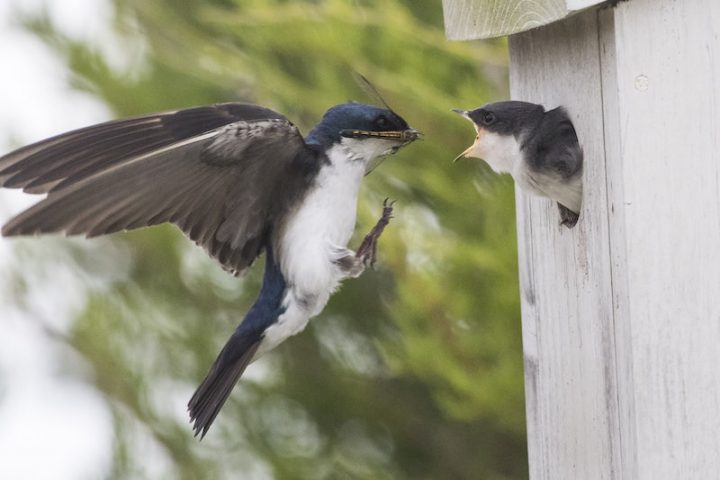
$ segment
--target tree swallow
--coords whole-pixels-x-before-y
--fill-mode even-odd
[[[561,107],[546,111],[542,105],[516,101],[505,101],[489,104],[471,111],[452,109],[472,122],[477,132],[475,142],[455,159],[473,157],[484,159],[495,172],[510,173],[520,187],[534,194],[546,197],[556,201],[560,210],[561,224],[571,227],[577,223],[582,201],[582,176],[583,154],[573,125],[566,111]]]
[[[355,226],[358,192],[362,179],[383,157],[416,140],[420,134],[390,109],[352,103],[332,106],[306,138],[281,114],[256,105],[228,103],[123,119],[72,131],[19,149],[0,158],[0,186],[48,196],[7,223],[2,229],[3,236],[30,235],[56,232],[91,237],[168,222],[174,224],[229,271],[237,275],[246,270],[261,253],[266,252],[265,272],[260,294],[219,355],[187,406],[195,434],[204,436],[248,364],[306,326],[310,318],[319,314],[343,279],[357,276],[374,261],[377,238],[390,217],[392,206],[386,203],[381,219],[356,252],[346,248]]]

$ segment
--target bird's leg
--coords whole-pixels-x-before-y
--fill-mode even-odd
[[[355,256],[362,261],[364,265],[373,268],[376,262],[377,252],[377,243],[382,233],[392,217],[394,201],[390,201],[386,198],[383,203],[383,209],[381,217],[376,224],[365,237],[356,252]]]
[[[357,278],[369,266],[374,269],[377,253],[377,243],[379,238],[392,217],[393,207],[394,201],[390,201],[386,198],[383,203],[383,211],[381,216],[376,224],[365,237],[357,250],[354,254],[348,249],[347,254],[340,257],[336,262],[345,272],[350,277]]]
[[[564,225],[568,228],[573,228],[576,224],[579,218],[579,214],[576,213],[564,206],[559,203],[557,203],[561,219],[560,225]]]

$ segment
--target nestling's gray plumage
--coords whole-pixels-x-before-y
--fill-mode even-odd
[[[542,105],[517,101],[506,101],[489,104],[471,111],[453,109],[473,123],[477,133],[475,142],[458,157],[474,157],[484,159],[495,172],[510,173],[519,186],[529,192],[555,200],[558,204],[563,224],[570,227],[575,225],[579,216],[582,200],[582,176],[583,154],[573,125],[566,111],[561,107],[546,111]]]

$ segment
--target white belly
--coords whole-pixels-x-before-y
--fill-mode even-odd
[[[364,174],[365,166],[363,162],[348,160],[339,147],[337,152],[330,151],[331,165],[322,168],[316,180],[316,185],[293,215],[277,238],[280,267],[288,287],[283,303],[285,311],[272,326],[266,330],[257,356],[273,348],[290,336],[302,332],[310,318],[320,313],[344,276],[334,261],[338,249],[345,248],[354,230],[359,187]]]
[[[538,196],[546,197],[560,203],[574,212],[579,213],[580,211],[582,199],[582,173],[580,172],[572,178],[565,179],[558,175],[545,175],[535,172],[530,172],[523,163],[513,172],[513,176],[517,184],[527,191]]]

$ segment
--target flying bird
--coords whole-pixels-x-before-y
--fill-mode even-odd
[[[382,218],[354,253],[347,245],[355,226],[358,191],[363,178],[385,156],[416,140],[420,135],[392,110],[352,102],[331,107],[306,138],[284,115],[257,105],[226,103],[116,120],[62,134],[19,149],[0,157],[0,187],[21,188],[28,193],[47,194],[43,200],[10,220],[2,229],[3,236],[32,235],[58,232],[89,237],[165,223],[174,224],[232,274],[241,274],[264,252],[266,259],[263,283],[257,299],[229,339],[187,406],[195,434],[203,438],[248,364],[306,326],[310,318],[320,313],[343,279],[360,275],[375,259],[377,239],[390,218],[393,206],[385,201]]]
[[[574,127],[565,109],[561,107],[546,111],[542,105],[518,101],[505,101],[489,104],[471,111],[452,109],[472,122],[477,132],[475,142],[455,159],[471,157],[484,159],[495,172],[510,173],[518,185],[531,193],[554,200],[558,203],[562,225],[573,227],[578,221],[582,199],[582,177],[583,155]]]

